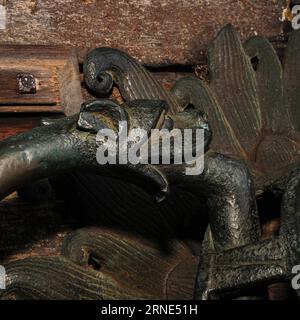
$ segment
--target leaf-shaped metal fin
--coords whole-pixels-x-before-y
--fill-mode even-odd
[[[231,128],[227,120],[223,111],[210,88],[202,81],[194,77],[186,77],[177,81],[172,89],[172,91],[176,96],[179,102],[182,106],[184,108],[190,105],[194,106],[197,110],[200,110],[206,113],[208,117],[208,121],[211,127],[213,136],[212,142],[210,146],[213,150],[217,151],[223,154],[240,156],[244,154],[243,150],[239,143],[238,139]]]
[[[290,35],[287,47],[285,52],[284,65],[283,81],[284,87],[284,95],[287,107],[291,115],[291,120],[296,130],[300,132],[300,68],[300,31],[294,31]]]
[[[137,289],[145,291],[145,295],[151,295],[164,298],[166,271],[170,270],[182,259],[192,257],[184,244],[176,240],[170,241],[170,250],[169,255],[158,246],[149,241],[134,236],[121,231],[117,232],[98,228],[85,228],[71,233],[65,238],[62,247],[62,254],[73,262],[82,266],[87,266],[89,258],[94,257],[99,263],[103,272],[109,274],[115,274],[116,279],[121,278],[133,291]]]
[[[246,152],[250,154],[254,151],[260,135],[261,127],[261,119],[259,102],[255,76],[249,57],[246,54],[236,31],[231,25],[227,25],[218,35],[213,44],[209,50],[209,71],[211,86],[234,133],[239,139],[241,145]]]
[[[271,173],[278,169],[289,165],[299,160],[299,146],[297,142],[290,138],[286,136],[272,135],[267,135],[262,141],[259,145],[257,149],[256,156],[256,162],[260,169],[267,173]]]
[[[112,88],[114,82],[119,88],[124,99],[127,101],[142,99],[155,100],[165,100],[168,104],[170,113],[175,113],[180,111],[180,107],[175,98],[158,83],[150,73],[139,63],[125,53],[119,50],[110,48],[99,48],[90,52],[86,58],[84,64],[84,71],[86,84],[93,93],[102,96],[107,96]]]
[[[29,299],[48,300],[94,300],[117,299],[148,299],[152,296],[140,290],[133,290],[124,283],[117,285],[114,275],[105,274],[86,268],[80,266],[63,257],[41,257],[37,258],[31,258],[17,261],[7,266],[6,270],[7,274],[7,290],[1,292],[0,298],[4,300],[25,300]]]
[[[282,74],[282,70],[281,63],[272,45],[267,39],[260,37],[255,37],[248,40],[245,44],[245,49],[251,60],[252,60],[255,71],[259,95],[262,116],[263,128],[266,133],[278,132],[276,133],[287,132],[292,129],[288,110],[284,104],[283,97]]]
[[[177,241],[171,241],[170,246],[170,252],[166,253],[157,246],[150,242],[125,233],[120,231],[116,232],[98,228],[90,228],[76,231],[66,237],[62,247],[62,256],[56,257],[47,257],[31,258],[11,263],[6,267],[7,279],[7,290],[0,292],[1,299],[64,299],[87,300],[118,299],[166,299],[169,293],[168,286],[176,286],[176,281],[169,283],[169,276],[176,268],[179,263],[191,260],[192,256],[185,245]],[[180,283],[189,284],[194,282],[195,268],[189,279]],[[189,285],[189,292],[180,295],[191,299],[192,291]]]
[[[259,95],[263,124],[262,139],[257,148],[255,159],[259,167],[266,172],[271,171],[283,166],[288,163],[293,163],[298,156],[297,143],[292,139],[293,129],[290,117],[289,110],[284,102],[282,78],[282,68],[281,63],[273,47],[267,39],[260,37],[254,37],[246,42],[245,49],[249,56],[252,60],[254,65]]]

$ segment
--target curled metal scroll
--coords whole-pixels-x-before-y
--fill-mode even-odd
[[[181,106],[174,96],[162,87],[149,72],[136,61],[125,53],[116,49],[108,48],[99,48],[90,52],[87,56],[84,63],[84,71],[86,84],[93,93],[98,96],[107,96],[115,83],[119,88],[124,99],[127,101],[142,99],[157,100],[157,99],[166,101],[168,106],[169,112],[174,114],[182,110]]]
[[[84,67],[87,86],[98,96],[108,95],[114,83],[118,86],[126,103],[121,105],[109,100],[97,100],[83,104],[80,114],[52,122],[44,121],[44,125],[29,132],[0,142],[0,198],[30,182],[62,173],[85,169],[105,176],[129,179],[160,199],[166,196],[170,186],[179,185],[199,196],[206,197],[209,210],[209,226],[202,250],[203,262],[200,266],[197,279],[196,298],[201,299],[218,298],[244,290],[256,284],[266,285],[279,280],[291,279],[291,266],[298,261],[299,227],[297,216],[298,188],[299,173],[294,173],[289,184],[282,189],[285,194],[283,205],[283,222],[280,237],[266,241],[260,241],[260,228],[254,192],[259,188],[268,188],[277,181],[287,177],[287,167],[295,167],[299,162],[299,137],[297,107],[300,90],[293,90],[298,84],[299,60],[293,49],[300,43],[300,33],[292,33],[286,54],[288,62],[282,67],[273,48],[267,40],[262,38],[251,39],[243,46],[232,26],[227,26],[219,34],[209,50],[210,78],[209,86],[195,78],[181,79],[169,93],[157,83],[148,71],[126,54],[114,49],[105,48],[93,50],[87,57]],[[111,165],[99,166],[95,157],[97,148],[96,133],[101,127],[116,130],[118,120],[127,119],[129,124],[138,124],[146,130],[167,125],[179,129],[201,127],[206,130],[206,144],[208,149],[211,133],[203,112],[207,113],[214,134],[211,147],[205,156],[205,168],[200,176],[188,176],[184,174],[187,164],[177,165]],[[85,256],[80,246],[73,250],[73,238],[67,237],[61,258],[36,258],[13,263],[8,267],[9,277],[8,289],[2,296],[7,299],[12,295],[19,297],[55,298],[68,297],[75,298],[131,298],[136,294],[130,290],[124,293],[111,279],[97,280],[83,268]],[[41,289],[33,290],[40,285],[31,281],[30,271],[34,265],[36,273],[40,269],[38,283],[49,283],[49,279],[42,274],[48,263],[56,270],[65,268],[67,277],[73,275],[76,280],[84,270],[85,284],[80,283],[77,291],[71,286],[64,288],[58,271],[52,276],[55,281],[51,294]],[[194,105],[195,110],[184,110],[188,104]],[[115,294],[107,294],[110,287],[114,287]],[[86,296],[86,290],[92,290],[92,294]],[[148,294],[138,293],[145,298],[149,298]],[[296,64],[296,71],[289,66]],[[94,244],[89,242],[87,247]]]

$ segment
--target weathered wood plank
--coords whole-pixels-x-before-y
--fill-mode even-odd
[[[286,0],[238,0],[233,1],[221,0],[217,1],[197,0],[134,0],[124,1],[110,0],[106,1],[86,0],[23,0],[21,1],[7,1],[6,7],[7,13],[7,23],[6,30],[1,31],[1,43],[28,44],[57,44],[70,45],[82,49],[78,52],[82,58],[88,49],[98,46],[106,46],[117,47],[124,50],[149,65],[187,64],[192,65],[198,64],[202,60],[204,51],[215,36],[218,30],[227,23],[233,24],[238,30],[244,40],[255,34],[259,34],[276,40],[281,33],[283,23],[278,20],[282,14],[282,9],[286,4]]]
[[[75,51],[69,48],[57,46],[53,47],[49,46],[30,46],[21,45],[17,46],[11,45],[0,45],[0,113],[9,113],[22,112],[26,113],[33,112],[65,113],[67,116],[79,112],[82,101],[82,97],[80,77],[78,62]],[[30,75],[34,78],[35,90],[31,93],[21,93],[19,86],[21,81],[17,79],[22,75]]]
[[[40,120],[40,116],[35,116],[37,117],[32,116],[16,117],[12,115],[8,116],[5,116],[1,115],[0,120],[0,141],[12,136],[22,133],[31,129],[39,125]]]
[[[56,105],[59,99],[54,91],[55,87],[59,85],[56,82],[52,87],[52,79],[53,75],[51,69],[40,66],[39,68],[35,67],[28,68],[30,67],[17,68],[6,70],[1,65],[0,78],[0,113],[2,110],[1,106],[15,105]],[[18,90],[17,81],[17,76],[20,74],[32,74],[36,79],[37,85],[37,89],[36,93],[32,94],[19,94]]]

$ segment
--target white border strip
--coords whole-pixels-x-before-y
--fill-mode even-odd
[[[6,17],[7,19],[6,11],[6,7],[4,5],[0,5],[0,30],[6,30]]]

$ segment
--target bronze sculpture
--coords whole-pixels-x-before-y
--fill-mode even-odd
[[[22,135],[8,139],[0,144],[0,194],[2,198],[28,181],[45,178],[62,172],[83,169],[98,172],[102,175],[115,176],[140,184],[159,199],[163,198],[171,185],[182,185],[197,195],[206,197],[209,207],[210,226],[203,244],[202,256],[204,260],[200,267],[197,281],[196,298],[202,299],[217,298],[233,292],[238,292],[252,285],[269,283],[283,279],[291,278],[291,267],[297,263],[298,231],[296,208],[298,176],[293,177],[285,191],[283,207],[284,221],[279,238],[260,243],[260,228],[255,199],[255,190],[269,188],[277,183],[281,186],[291,172],[272,162],[287,161],[289,168],[297,165],[299,144],[296,105],[298,93],[294,88],[297,73],[292,75],[287,64],[286,76],[290,81],[282,91],[280,62],[268,41],[260,38],[251,39],[243,48],[234,29],[229,25],[219,35],[210,50],[211,75],[210,88],[195,78],[179,80],[170,93],[162,88],[145,69],[127,55],[117,50],[105,48],[92,51],[87,57],[84,67],[87,85],[95,95],[107,96],[114,83],[118,86],[125,101],[123,105],[107,100],[97,100],[84,104],[79,115],[50,122],[45,120],[42,126]],[[127,118],[129,124],[138,123],[147,130],[167,126],[176,129],[178,115],[182,117],[180,129],[201,127],[206,129],[206,147],[210,144],[210,133],[202,110],[208,114],[213,133],[212,149],[206,153],[204,172],[199,176],[187,176],[183,173],[187,165],[173,165],[99,166],[95,158],[97,148],[96,133],[101,127],[116,130],[116,123]],[[66,239],[63,251],[63,257],[34,259],[13,264],[8,289],[3,296],[7,298],[14,292],[21,297],[47,297],[47,291],[35,292],[30,282],[35,280],[25,271],[34,265],[38,268],[45,268],[49,262],[54,270],[67,269],[67,273],[78,272],[76,265],[82,263],[81,259],[74,258],[70,252],[81,246],[80,242],[75,244]],[[95,293],[89,296],[87,292],[92,282],[88,282],[88,286],[80,285],[80,294],[71,297],[104,298],[108,296]],[[298,33],[293,33],[287,52],[289,61],[296,61],[291,52],[300,41]],[[46,277],[36,279],[35,288],[50,280]],[[245,161],[255,177],[253,182]],[[190,104],[194,106],[194,110],[184,110]],[[151,116],[150,120],[144,116],[150,110]],[[270,94],[269,82],[275,91]],[[277,144],[283,147],[280,151],[276,149]],[[108,297],[122,298],[117,294]],[[224,55],[225,63],[219,61]],[[272,114],[275,105],[277,114]],[[277,169],[269,173],[269,168]],[[251,61],[257,64],[253,68]],[[265,265],[266,258],[270,262]]]
[[[252,219],[255,212],[255,205],[251,188],[249,188],[250,178],[247,168],[239,161],[233,160],[217,154],[211,154],[206,160],[206,167],[204,173],[200,176],[184,176],[185,165],[173,166],[171,172],[168,166],[137,166],[133,167],[119,166],[100,166],[95,159],[97,147],[95,136],[97,131],[94,126],[104,124],[108,112],[124,114],[127,108],[125,104],[122,109],[113,102],[105,100],[100,102],[95,101],[83,106],[81,113],[73,117],[61,119],[51,123],[45,122],[43,126],[35,129],[28,133],[8,139],[2,143],[1,162],[1,196],[3,197],[22,184],[28,179],[40,179],[67,170],[81,169],[94,170],[102,170],[101,174],[114,175],[142,183],[147,182],[146,186],[154,195],[167,193],[169,184],[183,183],[188,187],[194,189],[195,182],[199,179],[199,188],[203,190],[202,183],[215,190],[211,195],[217,200],[211,200],[213,216],[218,212],[218,220],[220,217],[224,229],[221,233],[219,227],[216,223],[216,240],[222,248],[230,248],[254,239],[258,236],[258,231],[257,219]],[[153,103],[145,100],[135,102],[135,107],[142,108],[145,103],[147,107]],[[239,227],[232,228],[230,223],[233,219]],[[161,102],[153,104],[155,108],[160,108]],[[239,180],[238,187],[234,186],[237,178]],[[236,202],[235,208],[232,207],[232,202]],[[101,110],[105,111],[102,116]],[[160,112],[165,109],[161,107]],[[243,197],[243,201],[238,200]]]

